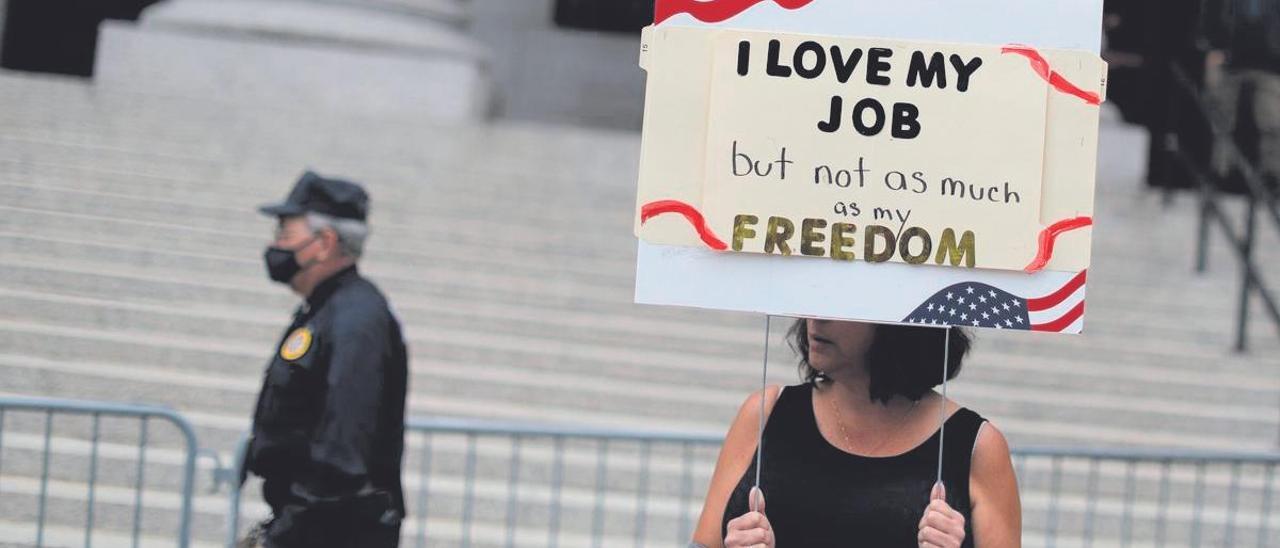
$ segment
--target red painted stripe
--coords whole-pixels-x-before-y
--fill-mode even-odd
[[[681,13],[686,13],[703,22],[710,23],[716,23],[725,21],[739,14],[764,0],[658,0],[655,7],[654,25],[660,24],[671,17]],[[777,4],[785,9],[792,10],[800,9],[814,0],[772,0]]]
[[[1053,87],[1060,92],[1076,96],[1082,99],[1088,104],[1097,106],[1102,102],[1099,93],[1083,90],[1052,69],[1048,63],[1038,51],[1031,47],[1018,45],[1010,45],[1002,48],[1002,53],[1013,53],[1026,57],[1030,63],[1033,70],[1044,79]]]
[[[721,240],[708,228],[704,217],[697,209],[686,203],[674,200],[662,200],[645,204],[641,209],[641,223],[643,224],[653,217],[664,214],[675,213],[682,215],[695,229],[704,243],[709,247],[718,251],[726,250],[728,246]]]
[[[1041,231],[1038,238],[1038,248],[1036,256],[1023,270],[1028,273],[1033,273],[1043,269],[1052,256],[1055,242],[1058,236],[1063,233],[1092,225],[1092,217],[1082,216],[1056,222]]]
[[[1062,332],[1084,314],[1085,301],[1081,301],[1063,316],[1051,322],[1040,324],[1034,324],[1030,327],[1032,331],[1050,332]]]
[[[1048,309],[1058,305],[1086,283],[1087,270],[1082,270],[1062,287],[1053,293],[1044,297],[1027,299],[1027,303],[1028,311],[1035,312]]]

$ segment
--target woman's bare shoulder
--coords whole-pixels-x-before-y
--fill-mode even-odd
[[[973,453],[974,461],[1005,460],[1010,459],[1010,450],[1007,439],[999,428],[991,420],[984,420],[978,431]]]
[[[761,420],[761,406],[763,398],[764,421],[767,420],[784,387],[777,385],[770,385],[762,392],[758,390],[750,393],[741,405],[725,439],[725,448],[730,449],[743,448],[747,450],[755,447]]]
[[[999,428],[988,419],[980,426],[973,450],[971,465],[971,482],[982,484],[1001,484],[1012,480],[1013,472],[1010,451],[1007,439]]]

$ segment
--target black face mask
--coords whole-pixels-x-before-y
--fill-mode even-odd
[[[297,251],[311,244],[315,240],[315,236],[296,249],[287,249],[275,246],[268,247],[263,254],[269,276],[273,281],[285,284],[289,283],[304,267],[298,263],[296,256]]]

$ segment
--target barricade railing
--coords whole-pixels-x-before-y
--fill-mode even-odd
[[[408,515],[402,531],[404,546],[546,546],[551,547],[684,546],[691,537],[722,435],[548,425],[498,421],[417,417],[409,422],[404,470]],[[1013,459],[1023,499],[1024,537],[1028,546],[1280,546],[1280,512],[1273,512],[1280,453],[1086,448],[1041,446],[1013,448]],[[232,489],[227,544],[232,547],[240,527],[238,490]],[[237,478],[238,471],[229,469],[222,477]]]
[[[635,546],[682,546],[691,536],[720,443],[721,435],[441,418],[416,418],[409,420],[404,473],[409,512],[403,531],[405,546]],[[1026,543],[1038,546],[1280,546],[1280,518],[1276,498],[1280,453],[1061,447],[1014,447],[1013,462],[1019,481]],[[150,406],[37,398],[1,397],[0,402],[0,492],[5,515],[30,516],[29,538],[10,538],[16,529],[6,523],[4,541],[65,545],[46,537],[50,499],[83,507],[83,533],[74,544],[95,545],[97,493],[104,467],[101,446],[112,444],[111,459],[119,459],[122,442],[137,449],[132,462],[111,465],[131,470],[112,481],[128,483],[131,503],[126,513],[116,510],[108,529],[128,528],[131,546],[141,544],[153,421],[167,422],[177,430],[179,512],[171,541],[179,547],[189,546],[199,442],[189,422],[172,410]],[[239,468],[247,444],[242,438],[231,466],[217,465],[216,480],[231,485],[225,539],[230,547],[242,531]],[[82,484],[80,495],[68,497],[68,485]],[[69,516],[63,511],[56,518],[65,531]]]
[[[1025,546],[1201,546],[1262,547],[1280,546],[1280,517],[1272,510],[1277,492],[1276,473],[1280,463],[1280,452],[1200,451],[1181,449],[1092,448],[1040,446],[1013,448],[1013,458],[1023,502]]]
[[[173,436],[172,432],[159,432],[151,425],[155,422],[169,423],[176,431],[180,458],[179,499],[177,523],[171,539],[181,548],[189,546],[193,492],[199,447],[195,431],[187,420],[175,411],[157,406],[31,397],[0,397],[0,502],[0,513],[30,523],[6,524],[6,536],[30,534],[30,538],[3,538],[5,542],[17,541],[42,546],[53,542],[49,537],[49,521],[54,517],[64,528],[71,517],[66,510],[51,516],[51,499],[61,509],[83,507],[83,535],[75,543],[93,547],[100,524],[98,518],[100,489],[132,491],[127,497],[119,493],[108,503],[117,507],[127,498],[128,543],[136,548],[142,541],[149,463],[148,454],[158,435]],[[131,463],[119,453],[122,444],[134,446]],[[109,473],[117,484],[103,487],[103,475]],[[108,444],[114,450],[109,458],[101,450]],[[119,519],[125,514],[116,509],[113,513]],[[20,525],[29,526],[27,531],[15,530]],[[108,529],[114,530],[122,523],[112,523]],[[103,460],[111,460],[113,465],[104,467]],[[51,484],[56,484],[56,493],[51,493]]]

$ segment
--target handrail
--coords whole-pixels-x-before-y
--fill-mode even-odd
[[[1173,61],[1167,66],[1177,86],[1188,96],[1211,133],[1214,153],[1224,153],[1231,164],[1243,177],[1247,191],[1247,205],[1244,235],[1238,235],[1218,202],[1219,177],[1201,168],[1181,147],[1176,130],[1167,136],[1164,142],[1164,153],[1175,158],[1182,168],[1193,178],[1200,190],[1200,216],[1198,234],[1196,270],[1203,273],[1207,260],[1209,217],[1217,218],[1219,227],[1228,239],[1241,267],[1242,276],[1237,308],[1235,350],[1244,352],[1247,346],[1250,296],[1254,289],[1260,296],[1275,327],[1280,331],[1280,307],[1275,296],[1267,287],[1253,258],[1256,236],[1256,215],[1259,203],[1276,230],[1280,234],[1280,202],[1225,128],[1221,127],[1213,109],[1183,68]]]
[[[1245,244],[1235,231],[1213,194],[1216,189],[1208,177],[1180,147],[1169,151],[1198,183],[1206,196],[1205,207],[1218,222],[1219,227],[1233,245],[1231,246],[1252,284],[1257,290],[1279,334],[1280,332],[1280,303],[1260,275],[1260,271],[1250,256]]]
[[[1182,67],[1174,63],[1170,63],[1170,67],[1176,81],[1181,89],[1190,96],[1199,113],[1203,117],[1211,131],[1215,146],[1221,146],[1228,152],[1230,160],[1240,172],[1251,194],[1263,204],[1278,231],[1280,231],[1280,202],[1263,181],[1257,170],[1245,156],[1225,128],[1220,127],[1218,119]]]

